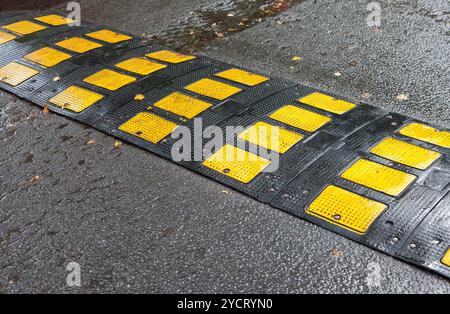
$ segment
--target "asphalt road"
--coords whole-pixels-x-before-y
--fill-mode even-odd
[[[260,293],[450,293],[450,282],[429,272],[382,254],[258,202],[131,145],[114,148],[114,138],[54,114],[45,113],[35,106],[4,92],[0,92],[0,266],[0,293],[35,292]],[[294,1],[290,3],[270,1],[248,1],[118,0],[106,2],[82,0],[82,18],[139,34],[155,35],[155,39],[182,50],[197,51],[219,59],[312,86],[316,86],[385,108],[448,127],[450,123],[450,44],[450,5],[447,0],[401,1],[379,1],[382,7],[381,29],[370,28],[366,22],[368,1]],[[66,283],[66,264],[76,262],[81,265],[82,287],[68,287]],[[369,263],[379,264],[382,279],[380,287],[368,287]],[[0,6],[0,10],[32,9],[37,1],[5,1]],[[64,7],[63,1],[48,1],[41,9],[58,11]],[[301,56],[301,61],[292,61],[293,56]]]

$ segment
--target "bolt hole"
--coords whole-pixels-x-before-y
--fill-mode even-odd
[[[412,249],[414,249],[418,246],[414,243],[412,243],[408,246]]]
[[[337,214],[332,217],[336,220],[340,220],[342,218],[341,215]]]
[[[394,222],[392,221],[387,220],[389,221],[385,221],[385,225],[389,227],[392,227],[394,224]]]
[[[134,133],[137,135],[138,135],[138,136],[143,134],[143,132],[142,131],[138,131]]]
[[[270,192],[274,192],[277,190],[275,188],[271,187],[271,189],[270,187],[268,191]]]
[[[223,173],[227,174],[230,173],[231,170],[229,168],[225,168],[224,170],[223,168]]]
[[[394,242],[398,242],[399,240],[399,238],[397,237],[393,237],[392,240]]]

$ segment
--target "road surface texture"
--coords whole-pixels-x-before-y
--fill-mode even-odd
[[[385,255],[265,205],[131,145],[124,144],[116,149],[114,138],[60,116],[42,111],[37,107],[5,92],[0,92],[0,293],[26,292],[31,293],[141,292],[154,293],[450,293],[450,282],[434,274]],[[218,59],[345,95],[381,107],[448,127],[450,123],[450,25],[450,3],[446,0],[402,1],[379,1],[382,8],[380,28],[369,27],[366,22],[368,1],[303,1],[135,0],[95,1],[81,0],[82,19],[151,37],[174,48],[207,54]],[[65,1],[19,1],[2,0],[0,11],[40,9],[64,13]],[[81,264],[81,287],[70,287],[66,285],[67,265],[70,261]],[[381,282],[378,287],[368,284],[373,265],[380,267]]]

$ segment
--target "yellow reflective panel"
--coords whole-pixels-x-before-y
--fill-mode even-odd
[[[0,31],[0,45],[15,39],[16,37],[16,36]]]
[[[70,24],[75,22],[74,20],[64,17],[57,15],[53,14],[51,15],[50,15],[34,18],[35,20],[54,26],[58,26]]]
[[[450,248],[449,248],[446,253],[443,257],[441,261],[442,261],[443,264],[450,267]]]
[[[154,106],[173,113],[180,116],[190,119],[196,116],[205,110],[212,106],[211,104],[194,98],[183,94],[178,92],[175,92],[154,104]]]
[[[128,76],[108,69],[104,69],[90,76],[83,80],[84,82],[113,91],[115,91],[124,86],[136,81],[135,77]]]
[[[381,192],[385,193],[392,196],[398,196],[410,186],[417,178],[416,176],[382,165],[378,163],[363,159],[359,160],[342,174],[342,178]]]
[[[286,124],[300,129],[309,132],[313,132],[319,129],[323,126],[331,121],[332,119],[292,105],[288,105],[281,108],[273,113],[269,116],[270,118]]]
[[[364,197],[332,185],[326,188],[313,202],[306,211],[310,215],[323,219],[333,224],[359,234],[365,234],[376,219],[387,209],[386,205]]]
[[[15,62],[12,62],[0,68],[0,81],[6,83],[12,86],[16,86],[20,84],[34,76],[40,73],[40,72],[34,69]]]
[[[128,40],[133,39],[130,36],[118,33],[108,30],[104,29],[106,30],[102,30],[86,34],[84,35],[98,40],[99,40],[110,43],[117,43]]]
[[[104,98],[104,96],[95,92],[80,87],[74,86],[70,86],[70,87],[53,97],[49,102],[60,107],[64,109],[68,109],[77,113],[81,112],[95,103]]]
[[[317,92],[309,95],[300,99],[299,98],[299,102],[306,104],[310,106],[314,107],[340,115],[341,115],[355,108],[356,106],[355,104],[342,100],[336,99],[331,96]]]
[[[371,150],[371,153],[392,161],[422,170],[424,170],[431,166],[432,164],[442,156],[440,153],[430,150],[411,144],[392,138],[387,138],[384,140]]]
[[[131,72],[136,73],[142,75],[148,75],[152,73],[167,67],[166,65],[161,64],[157,63],[141,58],[133,58],[119,63],[115,65],[117,67],[125,70]]]
[[[238,138],[265,148],[271,150],[278,152],[282,154],[289,150],[293,146],[304,138],[304,136],[300,134],[275,126],[269,124],[264,122],[258,122],[240,134]]]
[[[239,69],[235,68],[234,68],[215,74],[215,75],[219,77],[240,83],[249,86],[255,86],[269,80],[269,78],[256,74]]]
[[[196,58],[195,56],[191,56],[178,53],[167,50],[162,50],[160,51],[154,52],[146,55],[147,57],[158,60],[166,62],[175,64],[185,62]]]
[[[88,40],[80,37],[73,37],[59,42],[54,45],[56,45],[65,49],[79,53],[84,53],[100,47],[102,47],[102,45]]]
[[[4,26],[3,27],[3,28],[11,31],[18,34],[22,35],[26,35],[34,33],[42,30],[47,29],[47,27],[28,21],[21,21],[15,23]]]
[[[145,112],[141,112],[134,117],[123,124],[118,129],[122,131],[133,135],[155,144],[159,142],[173,132],[178,126],[178,125],[170,121],[164,119],[154,114]]]
[[[71,58],[71,55],[61,52],[52,48],[46,47],[45,47],[29,54],[24,57],[26,59],[39,64],[45,67],[51,67],[56,65],[66,60]]]
[[[241,89],[221,82],[216,81],[211,79],[206,78],[198,81],[190,85],[185,87],[185,89],[201,95],[205,96],[219,100],[224,100],[237,93],[242,91]]]
[[[248,183],[266,168],[270,163],[271,161],[231,145],[227,144],[203,162],[203,165],[214,170],[243,183]]]
[[[417,123],[412,123],[400,130],[399,133],[405,136],[409,137],[425,142],[446,148],[450,148],[450,132],[444,131],[440,131],[432,127],[423,124]]]

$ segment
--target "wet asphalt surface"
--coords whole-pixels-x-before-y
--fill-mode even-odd
[[[450,284],[448,280],[375,251],[265,205],[126,143],[119,148],[114,148],[114,138],[54,114],[44,113],[40,109],[5,92],[0,92],[0,274],[0,293],[29,292],[55,292],[243,293],[450,293]],[[450,61],[450,4],[446,1],[379,1],[383,8],[381,29],[373,29],[365,23],[367,1],[297,1],[289,6],[273,6],[274,1],[258,2],[253,6],[244,1],[127,1],[115,0],[106,10],[105,1],[81,1],[83,19],[139,34],[146,34],[175,48],[207,54],[218,59],[338,93],[447,127],[450,123]],[[82,286],[74,289],[66,285],[66,264],[77,261],[81,266]],[[381,287],[367,287],[368,264],[374,262],[381,266]],[[3,12],[8,9],[28,9],[36,1],[24,1],[20,4],[6,0],[0,7]],[[49,1],[54,7],[41,9],[61,10],[63,1]],[[260,13],[261,6],[274,12]],[[293,56],[301,56],[301,61],[292,61]]]

